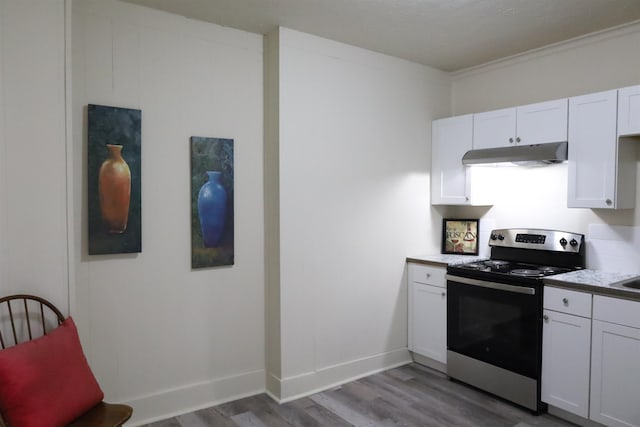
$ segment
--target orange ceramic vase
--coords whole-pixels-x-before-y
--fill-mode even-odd
[[[109,233],[116,234],[122,233],[126,230],[128,219],[130,201],[131,183],[131,176],[129,166],[121,155],[122,145],[118,145],[106,144],[109,156],[102,164],[99,173],[99,194],[101,214]]]

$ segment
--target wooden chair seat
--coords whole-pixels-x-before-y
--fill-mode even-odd
[[[8,320],[10,326],[8,336],[4,336],[0,328],[0,347],[3,349],[9,346],[34,339],[41,335],[46,335],[48,331],[60,325],[65,319],[62,313],[50,302],[40,297],[22,294],[0,297],[0,307],[1,313],[8,313],[8,317],[3,315],[2,320]],[[112,404],[104,402],[100,403],[78,418],[69,425],[75,427],[120,427],[132,416],[133,408],[123,404]],[[1,416],[0,418],[0,427],[5,426]],[[18,325],[19,320],[24,323]]]
[[[112,404],[101,402],[69,425],[71,427],[118,427],[123,425],[132,415],[132,409],[130,406],[121,404]]]

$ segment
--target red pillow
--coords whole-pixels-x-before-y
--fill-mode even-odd
[[[44,336],[0,351],[0,413],[9,427],[44,427],[65,426],[102,400],[104,396],[85,358],[73,320],[69,317],[60,326]]]

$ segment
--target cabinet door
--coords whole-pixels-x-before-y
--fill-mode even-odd
[[[640,134],[640,84],[639,86],[635,86],[619,89],[618,94],[618,135],[636,135]]]
[[[589,418],[589,386],[591,335],[591,319],[544,309],[543,338],[542,371],[541,393],[542,401],[585,418]]]
[[[446,289],[434,286],[419,284],[415,282],[411,284],[411,300],[410,321],[411,325],[410,332],[409,349],[414,352],[442,363],[446,363]]]
[[[473,119],[473,149],[479,149],[492,148],[509,146],[515,144],[516,128],[516,108],[509,108],[474,114]]]
[[[432,123],[432,167],[431,186],[432,204],[464,205],[470,203],[470,182],[466,167],[462,165],[461,159],[466,152],[472,149],[472,126],[473,122],[472,115],[467,115],[437,120]]]
[[[590,412],[591,419],[609,426],[640,426],[640,369],[638,365],[640,358],[640,329],[594,320],[593,327],[592,370]]]
[[[616,132],[617,112],[617,90],[569,98],[568,169],[568,207],[593,208],[616,208],[616,156],[617,138]]]
[[[556,100],[517,107],[516,143],[526,145],[556,142],[567,141],[568,125],[568,99]]]

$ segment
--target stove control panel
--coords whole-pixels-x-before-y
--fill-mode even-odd
[[[543,244],[544,244],[546,239],[546,235],[530,234],[517,234],[516,237],[515,241],[520,243]]]
[[[552,230],[532,229],[498,229],[492,231],[490,234],[489,246],[497,246],[515,248],[533,249],[564,252],[572,252],[579,253],[584,243],[584,236],[580,234],[568,232]]]

